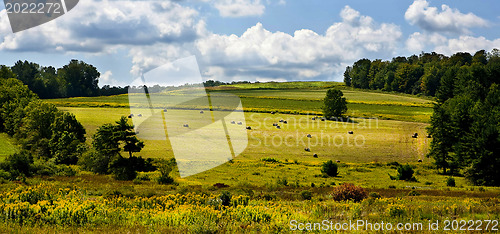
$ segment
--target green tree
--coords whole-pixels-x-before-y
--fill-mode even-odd
[[[346,113],[347,109],[347,104],[346,100],[343,96],[343,92],[337,89],[329,89],[326,94],[324,101],[323,114],[326,118],[339,117]]]
[[[380,60],[376,60],[371,63],[370,69],[368,74],[369,86],[370,89],[382,89],[384,86],[385,81],[384,78],[385,74],[386,62],[384,62]]]
[[[65,81],[67,89],[66,88],[66,93],[68,97],[86,96],[93,96],[98,95],[99,90],[98,83],[98,79],[100,76],[100,74],[95,67],[82,61],[75,60],[71,60],[69,64],[64,66],[57,71],[58,75],[62,77],[60,78]]]
[[[0,79],[16,78],[15,72],[14,74],[11,69],[10,68],[10,67],[4,65],[0,65]]]
[[[144,146],[143,142],[138,140],[135,132],[132,125],[128,123],[128,119],[124,116],[122,116],[119,121],[116,122],[115,128],[116,128],[115,132],[117,135],[118,142],[119,141],[123,142],[123,150],[129,153],[129,156],[132,157],[132,153],[135,152],[140,152]]]
[[[353,87],[358,88],[368,89],[369,87],[369,81],[368,76],[371,64],[371,61],[368,59],[361,59],[354,63],[354,64],[351,71],[350,70],[351,83]]]
[[[463,161],[464,173],[468,179],[477,185],[496,186],[500,186],[500,175],[497,171],[500,166],[500,86],[494,83],[490,88],[484,101],[476,101],[471,110],[471,118],[473,120],[469,129],[461,133],[463,136],[462,140],[457,142],[455,146],[455,150],[458,158]]]
[[[52,155],[55,159],[56,163],[61,164],[76,164],[79,158],[82,154],[85,149],[84,143],[86,139],[85,136],[85,128],[78,122],[73,114],[64,112],[57,113],[53,122],[50,127],[52,132],[52,136],[49,141],[49,147]]]
[[[26,115],[22,120],[21,126],[18,131],[14,136],[21,144],[22,148],[29,151],[38,158],[48,159],[52,157],[49,146],[49,141],[52,137],[52,131],[50,127],[54,121],[55,117],[58,112],[57,108],[53,104],[45,103],[40,100],[36,100],[28,104],[25,110]]]
[[[454,129],[451,124],[451,118],[447,112],[439,105],[434,106],[434,112],[431,118],[431,125],[428,130],[433,138],[431,142],[431,148],[429,153],[426,157],[432,157],[437,168],[443,170],[442,174],[447,174],[447,169],[450,168],[450,161],[453,159],[450,153],[452,149],[453,143],[455,140]]]
[[[424,75],[422,76],[421,83],[421,89],[424,94],[428,96],[434,96],[439,85],[440,81],[440,79],[442,75],[439,68],[436,65],[432,64],[428,64],[424,69]]]
[[[35,79],[35,76],[39,73],[39,69],[40,67],[38,64],[26,61],[26,60],[23,62],[19,60],[15,64],[11,69],[16,74],[17,78],[23,82],[25,84],[32,90],[34,90],[33,87]]]
[[[418,65],[414,65],[403,63],[398,68],[395,74],[395,78],[394,82],[396,82],[397,86],[397,91],[407,93],[411,93],[415,94],[420,92],[420,82],[418,82],[423,74],[423,68]]]
[[[37,95],[32,92],[29,88],[20,81],[16,79],[11,78],[9,79],[0,79],[0,131],[5,132],[11,136],[18,132],[21,125],[21,122],[25,115],[25,107],[32,101],[37,99]]]
[[[350,74],[352,70],[352,67],[348,66],[347,66],[345,71],[344,74],[344,82],[346,86],[350,87],[351,85],[351,79],[352,81]]]
[[[137,170],[143,170],[139,164],[144,164],[144,160],[133,157],[133,152],[140,152],[144,146],[143,142],[138,140],[133,130],[133,126],[128,123],[127,117],[123,116],[113,124],[105,124],[99,127],[93,137],[94,140],[92,145],[95,151],[85,156],[81,163],[85,168],[98,173],[106,174],[110,172],[114,174],[116,179],[126,180],[135,178]],[[123,158],[119,153],[123,150],[129,153],[129,158]],[[138,160],[142,162],[137,163]]]

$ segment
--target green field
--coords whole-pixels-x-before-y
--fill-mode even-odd
[[[231,86],[210,91],[211,97],[216,99],[220,96],[231,94],[240,97],[244,110],[250,112],[269,112],[273,111],[282,113],[301,114],[321,114],[323,104],[322,100],[326,92],[325,86],[340,86],[336,83],[315,83],[311,84],[311,88],[304,89],[308,83],[306,82],[299,82],[295,88],[290,88],[292,83],[286,83],[244,84]],[[344,88],[343,92],[348,102],[348,109],[347,116],[358,117],[363,117],[418,122],[428,122],[432,113],[432,105],[433,101],[425,98],[420,98],[415,96],[380,92],[371,92],[348,89]],[[100,107],[123,108],[129,107],[129,95],[117,95],[106,97],[93,97],[58,99],[46,100],[60,107]],[[161,98],[167,102],[171,98],[176,98],[180,95],[179,92],[174,91],[163,94],[157,94]],[[166,104],[154,106],[158,108],[170,107]],[[200,106],[193,102],[191,107],[196,108]],[[132,105],[137,105],[137,103],[132,103]]]
[[[14,144],[12,139],[6,134],[4,133],[0,133],[0,160],[7,156],[16,152],[17,150]]]
[[[241,154],[229,161],[209,170],[182,179],[176,169],[172,173],[177,185],[161,185],[156,182],[160,172],[139,172],[140,181],[116,181],[109,175],[97,175],[74,166],[75,176],[38,176],[27,179],[26,185],[3,181],[0,187],[0,201],[6,201],[0,217],[10,221],[0,224],[0,228],[9,232],[73,232],[202,233],[226,232],[231,233],[270,233],[290,232],[289,221],[293,219],[305,222],[320,222],[325,219],[341,222],[360,219],[372,222],[422,222],[426,226],[429,220],[500,220],[500,189],[493,187],[479,187],[471,185],[463,176],[454,176],[456,187],[447,186],[449,176],[439,174],[431,159],[426,157],[432,138],[426,138],[433,103],[431,99],[408,95],[347,89],[335,82],[238,84],[213,88],[210,93],[213,104],[229,93],[240,96],[244,111],[245,123],[230,126],[243,129],[247,126],[248,145]],[[59,109],[73,113],[86,129],[88,145],[92,142],[92,136],[102,124],[111,123],[133,112],[136,116],[130,122],[139,126],[141,122],[148,121],[146,117],[137,117],[138,113],[146,114],[143,103],[133,103],[134,110],[129,109],[128,95],[45,100],[57,105]],[[348,102],[350,121],[344,122],[328,120],[312,119],[317,114],[321,113],[322,99],[328,87],[341,87]],[[366,189],[373,196],[360,202],[331,200],[333,188],[344,183],[352,183]],[[175,157],[168,138],[164,140],[144,140],[145,148],[135,156],[158,159],[169,159]],[[213,113],[196,110],[169,109],[168,114],[181,116],[166,131],[189,131],[181,125],[187,123],[196,128],[199,120]],[[391,180],[390,176],[398,174],[396,163],[413,165],[416,181]],[[320,165],[328,160],[339,161],[339,175],[335,177],[323,176]],[[0,158],[15,151],[8,136],[0,135]],[[228,118],[230,106],[214,105],[214,116]],[[231,192],[232,206],[221,207],[220,195],[223,191]],[[203,109],[202,98],[182,104],[190,108]],[[182,92],[157,94],[165,100],[182,97]],[[186,141],[184,146],[188,151],[193,147],[209,148]],[[165,130],[160,124],[150,130],[163,134]],[[312,192],[311,201],[303,197],[304,191]],[[159,110],[171,107],[168,102],[164,105],[154,105]],[[281,129],[274,127],[272,123],[280,123]],[[418,138],[411,138],[412,133],[418,133]]]
[[[391,161],[408,162],[414,162],[418,159],[429,160],[425,157],[430,139],[423,137],[415,139],[410,136],[415,132],[425,137],[427,124],[423,123],[370,119],[354,119],[355,123],[328,121],[310,120],[314,116],[300,115],[257,113],[245,113],[246,125],[253,127],[249,134],[249,141],[247,149],[242,153],[241,158],[246,159],[258,160],[262,157],[275,157],[319,163],[327,159],[331,159],[352,162],[387,162]],[[88,139],[94,133],[98,126],[118,120],[120,116],[128,115],[130,111],[126,108],[89,108],[63,107],[59,109],[73,113],[86,129]],[[174,157],[167,142],[146,140],[146,146],[140,154],[146,157],[156,158],[161,157]],[[304,147],[310,147],[314,153],[318,153],[323,158],[313,159],[311,153],[304,152]],[[281,129],[277,129],[271,125],[281,119],[287,120],[288,124],[283,124]],[[353,136],[346,133],[350,130],[356,132]],[[191,111],[192,115],[199,115],[197,111]],[[307,138],[306,134],[311,134],[314,138]]]

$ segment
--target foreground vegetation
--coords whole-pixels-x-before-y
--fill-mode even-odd
[[[79,176],[74,179],[58,179],[49,183],[34,179],[29,181],[30,186],[14,184],[2,187],[9,190],[0,193],[0,219],[4,220],[0,227],[5,231],[20,231],[29,232],[34,230],[61,231],[75,231],[120,232],[134,230],[138,232],[187,232],[191,233],[210,232],[291,232],[291,221],[320,223],[324,220],[335,223],[343,223],[352,220],[362,220],[373,223],[391,223],[395,226],[399,223],[422,223],[422,230],[427,231],[429,222],[440,222],[439,231],[443,231],[443,221],[448,220],[499,220],[499,198],[484,198],[493,195],[488,192],[468,192],[456,193],[443,191],[431,193],[418,190],[384,189],[371,189],[369,197],[360,202],[333,200],[330,186],[321,188],[282,186],[274,189],[244,186],[226,188],[224,192],[212,186],[202,186],[160,187],[149,185],[125,183],[115,184],[105,192],[101,190],[105,184],[96,184],[96,180],[87,176]],[[486,229],[486,223],[480,227]],[[140,192],[147,188],[147,192]]]

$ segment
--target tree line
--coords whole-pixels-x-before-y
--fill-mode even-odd
[[[443,174],[463,175],[476,185],[500,186],[500,174],[498,170],[500,166],[500,52],[497,48],[490,52],[478,51],[473,55],[461,52],[448,57],[434,53],[423,53],[419,56],[397,57],[389,61],[360,59],[351,66],[347,67],[343,77],[347,86],[365,89],[374,89],[414,94],[421,94],[435,97],[436,101],[428,130],[432,137],[431,148],[427,156],[433,158],[437,167],[441,170]]]
[[[105,85],[99,88],[98,84],[100,76],[100,72],[93,65],[74,59],[59,69],[52,66],[45,67],[33,62],[19,60],[12,66],[0,65],[0,77],[13,78],[20,80],[42,99],[55,98],[78,97],[101,96],[106,96],[124,94],[131,92],[143,92],[141,87],[133,87],[125,86],[125,87]],[[248,81],[237,81],[227,82],[208,80],[202,83],[206,87],[213,87],[232,84],[240,84],[251,83]],[[157,85],[148,88],[148,91],[154,93],[170,88],[171,89],[176,87],[164,87]],[[193,84],[185,84],[188,86]]]
[[[361,59],[355,62],[352,66],[348,66],[344,73],[344,81],[347,86],[357,88],[398,92],[412,94],[420,94],[428,96],[435,96],[441,85],[443,77],[453,75],[450,70],[455,70],[463,66],[469,66],[482,67],[485,71],[484,76],[494,76],[498,66],[495,59],[491,59],[500,56],[500,50],[494,48],[490,53],[483,50],[477,51],[474,55],[464,52],[457,53],[449,57],[434,52],[430,53],[423,53],[406,57],[395,57],[390,61],[383,61],[379,59],[372,61],[368,59]]]
[[[73,176],[76,172],[69,165],[76,164],[80,165],[82,169],[101,174],[113,174],[116,179],[125,180],[131,180],[135,178],[138,171],[153,171],[157,169],[152,160],[134,156],[133,153],[140,152],[144,146],[143,142],[137,139],[132,126],[126,117],[121,118],[113,124],[105,124],[98,128],[96,133],[92,136],[93,141],[91,146],[86,143],[86,130],[73,114],[59,110],[54,105],[43,101],[20,80],[12,77],[10,68],[0,65],[0,131],[7,134],[14,139],[19,148],[18,152],[8,156],[0,164],[0,177],[5,179],[16,180],[34,175],[60,175]],[[172,178],[168,175],[175,165],[173,161],[163,162],[157,161],[164,172],[160,171],[162,182],[174,183]],[[121,152],[127,152],[128,157],[121,156]]]
[[[90,64],[77,60],[72,60],[66,65],[60,68],[56,68],[52,66],[45,67],[33,62],[19,60],[11,67],[1,65],[1,77],[18,79],[41,98],[63,98],[68,97],[101,96],[115,95],[127,93],[129,87],[118,87],[106,85],[101,88],[98,85],[100,74],[96,67]]]

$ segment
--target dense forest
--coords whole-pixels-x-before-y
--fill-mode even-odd
[[[0,65],[0,78],[14,78],[20,80],[42,99],[55,98],[78,97],[101,96],[106,96],[124,94],[131,92],[143,92],[137,87],[133,87],[125,86],[125,87],[105,85],[100,88],[98,85],[100,74],[96,67],[79,60],[72,60],[66,65],[61,68],[55,68],[51,66],[45,67],[33,62],[19,60],[11,67],[4,65]],[[247,81],[220,82],[220,81],[209,80],[202,83],[207,87],[211,87],[223,85],[251,83]],[[167,87],[156,86],[148,87],[148,92],[159,92]]]
[[[399,92],[411,94],[421,94],[429,96],[435,96],[441,84],[448,85],[442,82],[442,78],[449,76],[455,76],[457,71],[463,66],[467,67],[472,73],[480,69],[483,74],[473,74],[480,79],[485,79],[497,82],[500,79],[495,72],[500,68],[500,50],[495,49],[490,52],[483,50],[478,51],[473,55],[463,52],[459,52],[449,57],[434,52],[430,53],[423,53],[418,56],[414,55],[407,57],[396,57],[389,61],[362,59],[347,67],[344,73],[344,81],[346,85],[356,88]]]
[[[15,78],[23,82],[31,90],[41,98],[60,98],[71,97],[94,96],[104,96],[122,94],[127,93],[129,87],[113,87],[106,85],[101,88],[98,85],[100,74],[94,66],[78,60],[72,60],[66,65],[57,69],[51,66],[45,67],[33,62],[25,61],[17,61],[11,68],[5,65],[1,65],[0,70],[0,78]]]
[[[461,174],[465,176],[477,185],[500,185],[500,175],[497,171],[500,167],[500,51],[496,48],[490,52],[482,50],[477,52],[473,55],[461,52],[448,57],[435,53],[423,53],[419,56],[397,57],[389,61],[361,59],[347,68],[344,74],[344,80],[347,86],[364,89],[371,89],[434,96],[437,102],[434,108],[429,131],[433,138],[428,156],[434,158],[436,166],[441,169],[443,174]]]

